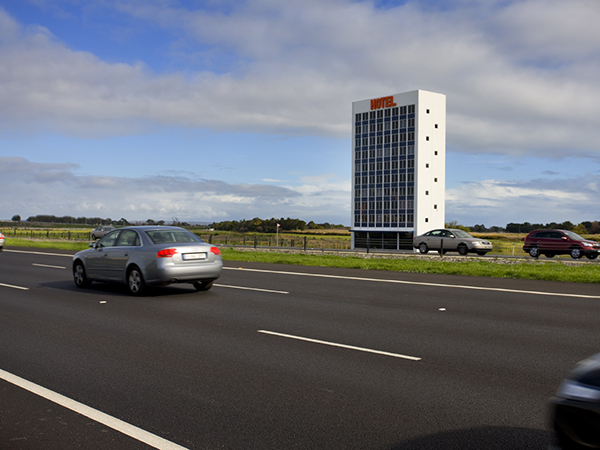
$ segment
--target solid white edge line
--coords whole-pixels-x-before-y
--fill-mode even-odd
[[[319,340],[298,336],[275,332],[264,330],[257,330],[259,333],[282,337],[298,340],[331,346],[360,351],[370,353],[393,357],[415,361],[419,361],[423,358],[399,354],[359,347],[343,344]]]
[[[45,252],[28,251],[18,250],[14,250],[6,249],[3,251],[8,252],[17,253],[32,254],[48,256],[57,256],[73,258],[73,254],[61,254]]]
[[[62,266],[48,265],[44,264],[32,263],[32,266],[42,267],[47,268],[62,269],[66,269],[66,267]]]
[[[258,269],[227,267],[223,267],[223,269],[267,273],[271,273],[301,276],[308,276],[326,278],[373,282],[390,283],[436,287],[440,287],[464,289],[489,291],[515,293],[551,296],[578,298],[600,299],[600,296],[580,294],[558,293],[553,292],[535,291],[475,286],[434,283],[384,279],[379,279],[360,277],[354,277],[334,275],[309,273],[281,271],[277,271]]]
[[[256,288],[247,287],[239,286],[227,285],[215,284],[213,285],[217,287],[232,288],[232,289],[249,290],[263,292],[274,293],[285,294],[289,294],[289,292],[283,291],[272,290]]]
[[[0,378],[10,383],[82,415],[146,444],[160,450],[188,450],[188,449],[123,421],[57,393],[0,369]]]
[[[18,286],[1,283],[0,282],[0,286],[10,288],[21,290],[29,290],[29,288],[25,287]]]

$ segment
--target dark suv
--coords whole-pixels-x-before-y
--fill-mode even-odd
[[[569,254],[574,259],[578,259],[585,255],[589,259],[593,259],[597,258],[600,252],[600,243],[585,239],[573,232],[564,230],[537,230],[529,233],[524,242],[523,250],[528,253],[533,257],[539,257],[541,253],[550,258],[556,255],[563,254]]]

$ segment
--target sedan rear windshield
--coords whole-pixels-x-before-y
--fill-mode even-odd
[[[184,230],[155,230],[151,231],[146,231],[146,233],[155,244],[189,243],[196,243],[198,242],[203,243],[204,241],[194,234],[188,231]]]

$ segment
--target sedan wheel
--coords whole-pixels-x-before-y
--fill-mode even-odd
[[[421,254],[427,254],[429,250],[427,244],[423,243],[422,242],[419,246],[419,250]]]
[[[85,288],[91,285],[91,281],[87,279],[87,277],[82,262],[78,261],[74,264],[73,272],[74,282],[78,288]]]
[[[536,247],[532,247],[529,249],[529,253],[531,257],[538,258],[540,253],[538,248]]]
[[[573,248],[572,250],[571,248],[570,256],[574,259],[580,259],[582,256],[582,252],[580,248]]]
[[[197,282],[193,283],[193,285],[197,291],[206,291],[212,288],[214,281],[213,279],[212,281],[204,282]]]
[[[129,272],[127,277],[128,287],[131,294],[138,296],[143,294],[146,290],[146,285],[141,272],[137,267],[133,267]]]
[[[458,247],[458,253],[461,255],[466,256],[468,253],[468,249],[466,245],[462,244],[461,243]]]

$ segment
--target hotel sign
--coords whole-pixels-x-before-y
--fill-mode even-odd
[[[384,97],[376,99],[372,99],[371,102],[371,110],[373,110],[383,108],[387,108],[391,107],[396,106],[393,96],[387,96],[389,97]]]

